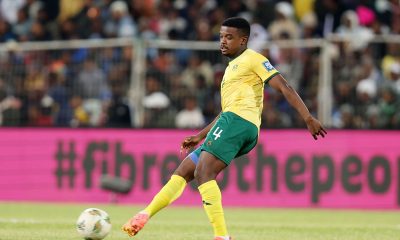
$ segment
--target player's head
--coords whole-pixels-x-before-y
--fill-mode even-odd
[[[227,19],[222,23],[220,31],[220,47],[222,54],[229,57],[236,56],[239,51],[245,49],[247,46],[248,39],[250,34],[250,25],[248,21],[243,18],[237,17],[233,17]]]

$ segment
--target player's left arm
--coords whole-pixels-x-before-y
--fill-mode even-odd
[[[318,139],[318,135],[324,137],[327,133],[320,121],[313,117],[306,106],[303,101],[298,94],[290,85],[284,78],[281,74],[277,74],[271,78],[268,82],[269,85],[275,89],[283,94],[286,99],[298,112],[306,123],[308,129],[316,141]]]

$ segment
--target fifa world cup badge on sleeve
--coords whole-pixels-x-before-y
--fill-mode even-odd
[[[273,71],[275,69],[269,61],[265,61],[264,63],[263,61],[263,66],[266,68],[268,72]]]

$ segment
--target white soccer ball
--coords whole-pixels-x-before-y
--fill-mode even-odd
[[[111,230],[111,224],[109,215],[104,211],[100,209],[96,208],[88,208],[83,211],[80,215],[76,223],[76,228],[79,234],[86,240],[99,240],[104,239]]]

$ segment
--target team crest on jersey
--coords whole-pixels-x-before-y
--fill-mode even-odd
[[[238,64],[236,64],[232,67],[232,71],[234,71],[238,68]]]
[[[263,63],[264,68],[265,67],[268,72],[273,71],[275,69],[269,61],[268,60],[264,62]]]

